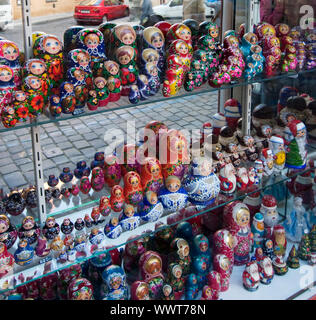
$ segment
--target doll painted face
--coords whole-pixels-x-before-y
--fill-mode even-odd
[[[114,227],[118,225],[118,219],[114,217],[114,218],[111,219],[111,223]]]
[[[124,209],[124,212],[127,217],[133,217],[133,216],[135,212],[135,211],[134,207],[130,205],[126,205]]]
[[[131,178],[130,182],[133,188],[135,189],[139,187],[140,182],[138,178],[138,177],[135,176]]]
[[[175,176],[169,176],[166,181],[166,188],[171,192],[176,192],[180,189],[181,185],[181,182],[179,178]]]
[[[219,31],[218,26],[212,26],[209,30],[209,35],[213,38],[217,38],[219,35]]]
[[[155,256],[153,256],[149,258],[145,266],[146,272],[152,275],[154,275],[160,272],[161,270],[161,261]]]
[[[150,204],[153,205],[157,204],[158,200],[157,194],[154,192],[150,191],[149,190],[146,194],[147,199]]]
[[[285,24],[281,24],[279,27],[279,31],[281,34],[282,35],[286,35],[288,34],[290,30],[289,26]]]
[[[121,198],[122,194],[122,191],[120,189],[116,189],[115,192],[115,197],[117,198]]]
[[[14,45],[12,44],[8,44],[4,46],[3,54],[4,58],[10,61],[14,61],[15,60],[19,57],[19,52],[18,48]]]
[[[73,92],[74,86],[72,84],[68,83],[64,85],[64,88],[66,92],[71,93]]]
[[[35,222],[33,218],[29,217],[27,219],[26,217],[23,221],[23,226],[25,230],[29,230],[33,228],[35,224]]]
[[[175,278],[180,279],[182,275],[182,270],[180,266],[179,265],[175,265],[177,266],[174,266],[172,270],[172,274],[173,274]]]
[[[139,285],[139,286],[136,291],[136,295],[139,300],[149,300],[149,290],[148,285],[144,284],[143,284]]]
[[[250,217],[249,209],[248,211],[246,208],[242,208],[237,212],[236,217],[236,223],[241,227],[247,227],[245,226],[249,225]]]
[[[130,29],[126,29],[122,30],[120,34],[121,40],[125,45],[129,45],[133,43],[135,40],[135,36]]]
[[[79,69],[78,69],[74,71],[74,77],[77,79],[75,80],[82,81],[85,79],[85,75],[84,71],[83,71]]]
[[[56,223],[54,218],[48,218],[46,221],[46,226],[49,228],[53,228],[55,226],[55,222]]]
[[[154,77],[158,76],[158,70],[156,66],[151,66],[149,70],[150,75],[152,75]]]
[[[152,44],[154,48],[160,49],[164,44],[163,38],[162,37],[160,33],[154,33],[151,38],[151,44]]]
[[[262,34],[264,38],[272,37],[276,36],[276,32],[274,27],[270,25],[267,25],[263,26],[262,30]]]
[[[53,37],[47,37],[44,41],[43,46],[46,52],[50,54],[58,54],[62,49],[62,45],[60,41],[57,38]]]
[[[5,217],[0,219],[0,234],[4,233],[5,232],[9,229],[9,220],[5,215]]]
[[[159,55],[157,51],[153,49],[145,49],[142,54],[142,56],[145,62],[155,63],[153,64],[157,65],[159,60]]]
[[[163,293],[165,297],[169,297],[172,292],[172,289],[170,285],[164,285],[163,289]]]
[[[104,78],[100,77],[99,77],[95,79],[95,84],[97,88],[102,89],[104,88],[106,84],[106,80]]]
[[[85,37],[84,42],[87,47],[93,49],[97,48],[100,42],[100,40],[98,36],[98,35],[92,33],[90,34],[89,34]]]
[[[30,63],[29,68],[30,72],[35,75],[39,75],[43,74],[46,70],[46,66],[44,62],[40,61],[35,61]]]
[[[131,61],[131,57],[128,52],[122,52],[118,57],[118,59],[120,63],[120,64],[125,65],[129,63]]]
[[[13,78],[13,74],[11,70],[8,68],[4,67],[0,67],[0,81],[4,82],[8,82]]]
[[[79,53],[77,57],[77,60],[80,66],[85,67],[87,67],[88,66],[90,61],[89,56],[89,55],[82,52],[83,53]]]
[[[233,36],[229,36],[228,38],[228,42],[231,47],[234,48],[238,48],[239,46],[239,42],[237,38],[238,37]]]
[[[15,100],[19,102],[21,102],[25,101],[26,97],[26,93],[25,92],[20,90],[21,91],[16,91],[15,96]]]
[[[29,82],[30,87],[35,90],[39,90],[37,89],[41,88],[41,80],[39,78],[30,76],[29,79],[28,84]]]
[[[179,52],[184,55],[185,55],[187,54],[189,50],[188,51],[188,47],[186,43],[180,43],[180,45],[178,47]]]
[[[184,41],[189,41],[191,38],[191,30],[186,26],[182,26],[176,31],[176,35],[181,39],[186,40]]]

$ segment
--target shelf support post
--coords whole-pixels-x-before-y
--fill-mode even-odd
[[[42,159],[42,150],[41,150],[39,126],[35,125],[36,126],[31,126],[32,147],[33,161],[34,167],[35,181],[37,194],[38,206],[38,216],[41,227],[43,225],[46,219],[46,207],[45,198],[44,179]],[[31,13],[31,5],[30,0],[21,0],[22,16],[23,29],[24,43],[24,48],[25,60],[31,59],[32,54],[32,36]],[[36,118],[35,120],[30,120],[35,124],[36,124]]]

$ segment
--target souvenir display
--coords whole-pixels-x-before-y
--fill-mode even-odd
[[[164,208],[161,202],[161,201],[158,200],[158,194],[152,191],[147,191],[145,194],[143,201],[143,205],[141,206],[139,214],[141,218],[143,221],[154,222],[158,220],[164,212]]]
[[[15,262],[14,256],[9,252],[8,253],[6,245],[2,242],[0,242],[0,278],[1,278],[12,273],[14,264]]]
[[[296,248],[295,245],[293,245],[286,261],[288,267],[292,269],[296,269],[300,267],[300,265],[298,253]]]
[[[4,243],[6,245],[7,249],[10,249],[14,244],[18,236],[18,233],[15,226],[11,224],[11,222],[9,218],[5,215],[0,215],[0,242]]]
[[[248,262],[242,276],[243,278],[243,285],[246,290],[251,291],[255,291],[258,289],[260,281],[260,278],[258,264],[256,260],[254,260],[249,262]]]
[[[263,256],[260,258],[261,259],[257,261],[259,270],[260,278],[260,282],[263,284],[267,285],[271,284],[272,280],[274,276],[274,269],[272,264],[272,260],[267,256]]]
[[[27,216],[27,217],[23,219],[22,224],[18,231],[18,235],[21,240],[27,240],[30,245],[35,243],[37,240],[40,234],[40,229],[33,217],[29,216]]]

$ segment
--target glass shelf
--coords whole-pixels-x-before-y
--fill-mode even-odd
[[[54,257],[51,261],[51,271],[43,273],[45,263],[39,264],[40,258],[36,256],[30,266],[22,267],[15,265],[14,270],[14,274],[0,279],[0,294],[26,284],[32,281],[40,279],[48,275],[69,267],[86,261],[108,251],[121,248],[131,242],[142,238],[151,236],[167,227],[175,227],[179,222],[185,221],[208,214],[217,209],[221,208],[234,201],[242,201],[248,196],[259,191],[261,192],[261,195],[266,194],[270,187],[285,183],[292,178],[312,170],[308,168],[304,170],[298,171],[288,176],[289,170],[285,169],[283,173],[284,177],[275,182],[272,178],[263,186],[254,191],[242,194],[237,193],[228,198],[224,199],[222,197],[218,197],[213,205],[196,211],[195,213],[189,216],[179,216],[176,218],[177,213],[165,214],[156,222],[148,223],[141,223],[137,229],[123,232],[117,239],[111,239],[105,238],[104,245],[101,249],[102,250],[91,254],[89,244],[87,247],[87,255],[78,259],[73,262],[68,262],[61,264],[57,262]],[[50,216],[55,216],[57,223],[61,225],[65,213],[74,222],[77,217],[83,218],[86,213],[90,214],[92,206],[98,204],[99,199],[95,199],[76,207],[66,208],[47,215]],[[285,219],[287,208],[287,196],[284,203],[279,205],[278,209],[280,218],[280,222]],[[13,287],[2,289],[5,281],[12,282],[13,276],[17,281]],[[110,218],[109,217],[95,227],[103,231],[104,226]],[[22,272],[25,280],[28,277],[34,277],[30,280],[24,281],[20,284],[18,279]],[[155,228],[158,221],[164,223],[160,228]],[[85,230],[87,235],[93,227]],[[12,248],[8,251],[12,253],[16,250]],[[112,213],[112,217],[115,215]]]
[[[56,123],[77,118],[105,113],[113,111],[131,108],[159,102],[169,101],[170,100],[212,92],[220,90],[230,89],[236,87],[276,80],[293,77],[296,78],[302,75],[314,72],[316,69],[311,69],[309,70],[304,70],[297,72],[282,73],[269,77],[261,75],[249,80],[241,79],[228,85],[224,85],[219,88],[212,88],[207,83],[192,92],[187,92],[182,88],[178,94],[167,98],[163,97],[161,91],[155,96],[137,104],[130,104],[128,97],[123,97],[116,103],[111,102],[105,107],[99,108],[94,111],[90,111],[85,108],[85,112],[77,115],[67,114],[63,114],[58,117],[51,117],[50,115],[42,114],[34,121],[30,122],[29,119],[27,122],[18,124],[12,128],[8,128],[0,127],[0,132],[6,132],[51,123]]]

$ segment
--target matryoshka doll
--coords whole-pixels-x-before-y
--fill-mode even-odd
[[[74,174],[77,179],[79,179],[84,176],[87,176],[87,178],[90,174],[91,169],[87,166],[87,162],[83,160],[76,163],[76,169],[74,169]]]
[[[71,300],[93,300],[93,287],[90,281],[84,278],[76,278],[78,279],[74,279],[69,283],[68,290],[68,299]]]
[[[107,81],[105,78],[101,77],[96,77],[94,80],[95,92],[96,90],[98,100],[99,102],[98,106],[101,107],[105,107],[108,103],[110,100],[110,95],[109,90],[107,86]]]
[[[120,66],[120,72],[122,85],[122,89],[121,94],[126,97],[129,93],[129,86],[135,82],[138,75],[139,74],[137,65],[136,64],[136,52],[134,48],[130,46],[125,45],[123,46],[118,48],[115,53],[115,57]]]
[[[115,239],[119,237],[120,236],[122,232],[122,228],[121,225],[116,217],[114,217],[105,225],[104,230],[104,232],[107,237],[111,239]]]
[[[71,67],[67,72],[67,81],[68,81],[73,84],[74,88],[74,93],[76,100],[76,106],[74,111],[73,114],[76,115],[84,112],[84,108],[88,97],[88,89],[86,84],[86,80],[87,74],[83,70],[78,67]]]
[[[136,55],[138,54],[137,53],[136,33],[132,26],[131,26],[127,24],[122,24],[114,27],[111,31],[111,35],[110,39],[111,43],[111,50],[110,57],[113,58],[115,54],[116,49],[123,46],[129,46],[136,50]]]
[[[99,167],[104,168],[104,152],[98,152],[94,154],[94,159],[90,164],[90,168],[93,169],[95,167]]]
[[[56,221],[54,217],[48,217],[46,220],[45,225],[42,230],[43,235],[49,240],[53,240],[59,234],[60,230],[59,224]]]
[[[293,41],[293,45],[296,49],[298,64],[298,69],[301,70],[305,67],[306,57],[306,52],[305,43],[303,40],[301,35],[302,31],[300,28],[301,27],[296,27],[292,28],[289,34]]]
[[[98,26],[98,31],[99,29],[102,33],[104,37],[104,42],[106,43],[110,43],[111,39],[111,33],[115,26],[117,25],[114,23],[108,22],[104,22]],[[110,56],[110,51],[111,47],[109,46],[107,46],[106,49],[106,53],[109,58]]]
[[[137,104],[140,100],[141,98],[139,89],[137,85],[131,85],[130,88],[129,94],[128,99],[129,97],[129,102],[133,104]]]
[[[236,245],[234,249],[234,265],[238,266],[246,264],[249,260],[249,256],[251,248],[252,242],[251,238],[250,217],[250,212],[247,206],[243,203],[239,201],[235,201],[226,205],[224,209],[223,218],[223,226],[227,228],[230,232],[236,239]]]
[[[88,194],[90,192],[91,188],[92,187],[88,176],[84,176],[80,178],[80,182],[79,187],[80,191],[84,194]]]
[[[163,185],[163,181],[162,170],[161,165],[158,159],[152,157],[148,157],[144,159],[141,169],[141,180],[143,188],[144,194],[148,191],[152,191],[158,194],[160,189]]]
[[[204,78],[206,77],[205,72],[205,70],[202,65],[202,61],[200,60],[193,60],[191,64],[191,68],[189,72],[186,74],[184,84],[184,89],[187,91],[192,91],[195,89],[199,88],[204,82]]]
[[[182,209],[187,205],[188,197],[187,191],[182,187],[181,186],[181,180],[176,176],[168,176],[168,177],[165,181],[165,187],[164,187],[160,189],[159,198],[163,205],[166,213],[171,213],[176,212]]]
[[[58,94],[58,90],[63,80],[64,75],[63,60],[63,45],[61,41],[57,37],[53,35],[45,34],[47,35],[40,36],[35,42],[33,48],[33,53],[35,58],[39,58],[44,60],[46,64],[48,77],[50,80],[53,88],[52,91],[53,93]]]
[[[15,89],[16,91],[16,87],[14,83],[14,72],[12,68],[8,66],[4,65],[0,65],[0,101],[1,105],[5,105],[11,103],[13,99],[13,93]]]
[[[157,94],[160,88],[159,70],[155,63],[153,63],[147,62],[144,68],[145,77],[146,75],[148,80],[148,85],[149,93],[150,95],[154,95]]]
[[[144,29],[143,34],[143,46],[145,50],[148,49],[152,49],[156,51],[159,55],[158,62],[157,60],[157,65],[159,72],[159,77],[162,82],[164,74],[165,68],[165,38],[163,32],[158,28],[154,26],[152,26]],[[142,55],[143,57],[143,52]]]
[[[32,262],[34,255],[34,251],[33,247],[29,244],[27,240],[24,239],[19,241],[18,246],[14,254],[14,258],[17,265],[24,266],[28,265]]]
[[[138,148],[139,147],[133,144],[125,144],[121,153],[119,157],[121,165],[121,173],[124,177],[126,173],[130,171],[135,171],[140,172],[140,167],[136,159],[136,153]]]
[[[72,50],[76,49],[76,37],[79,31],[80,31],[85,28],[83,26],[79,26],[75,25],[77,26],[73,26],[66,28],[63,35],[64,51],[64,56],[67,57],[68,57],[68,53]]]
[[[177,94],[181,88],[183,84],[184,78],[184,71],[181,57],[178,55],[173,54],[168,57],[167,62],[166,72],[165,75],[165,79],[163,83],[163,95],[166,97],[172,96]]]
[[[131,300],[150,300],[149,293],[149,287],[146,281],[135,281],[131,286]]]
[[[199,37],[205,36],[209,38],[214,45],[214,48],[211,50],[214,50],[218,52],[218,54],[221,52],[219,52],[221,49],[221,45],[219,40],[220,32],[219,27],[216,23],[207,21],[203,21],[205,22],[200,23],[199,28]],[[220,56],[217,57],[220,58]]]
[[[143,200],[143,192],[140,175],[137,172],[131,171],[127,173],[126,173],[124,177],[124,195],[126,203],[136,206]]]
[[[151,63],[157,66],[158,70],[159,78],[160,79],[163,77],[162,70],[161,71],[158,65],[159,57],[160,57],[158,52],[154,49],[148,48],[146,49],[145,49],[141,52],[140,61],[140,65],[141,69],[145,69],[144,68],[147,63]]]
[[[231,272],[230,271],[232,267],[231,266],[230,260],[228,258],[225,254],[216,254],[213,258],[213,270],[219,273],[220,274],[221,282],[220,291],[223,292],[227,291],[229,289]]]
[[[3,277],[12,273],[15,261],[14,257],[11,253],[7,251],[7,249],[6,245],[2,242],[0,242],[0,279]]]
[[[175,300],[180,300],[184,293],[185,289],[185,281],[182,275],[183,273],[182,268],[179,264],[175,263],[171,263],[168,267],[167,274],[168,275],[167,279],[168,283],[172,286],[175,297]]]
[[[116,265],[109,265],[102,273],[102,279],[105,284],[106,284],[107,288],[107,294],[104,300],[124,300],[128,299],[128,288],[126,282],[126,277],[125,273],[121,267]]]
[[[189,27],[181,23],[176,23],[171,26],[168,30],[166,36],[167,46],[169,46],[173,40],[175,40],[180,39],[185,41],[189,46],[189,51],[192,55],[193,53],[192,40],[192,33]]]
[[[137,85],[139,92],[140,100],[144,100],[148,99],[151,94],[149,84],[148,78],[146,75],[142,74],[140,74],[137,78]],[[159,84],[159,88],[160,88],[160,82]],[[156,91],[158,92],[159,89]]]
[[[60,98],[61,102],[62,112],[66,114],[70,114],[74,112],[76,105],[76,99],[75,95],[74,86],[71,82],[66,81],[62,83],[60,87]]]
[[[26,239],[29,243],[30,244],[34,244],[37,240],[40,234],[40,229],[33,217],[29,216],[28,216],[24,218],[22,222],[22,225],[18,231],[18,235],[20,239]]]
[[[192,262],[190,254],[190,248],[189,244],[185,239],[181,238],[176,238],[171,242],[170,246],[171,248],[171,252],[168,256],[168,263],[175,262],[178,264],[182,267],[182,271],[183,277],[185,277],[190,274],[191,268],[191,264]]]
[[[128,231],[136,229],[139,226],[140,222],[140,217],[138,213],[136,212],[136,208],[133,206],[129,204],[125,204],[124,207],[123,211],[120,215],[119,220],[123,231]]]
[[[161,295],[161,291],[164,283],[164,277],[162,273],[162,260],[159,254],[156,252],[149,250],[142,254],[139,260],[139,264],[141,279],[147,282],[149,286],[149,295],[151,299],[160,299]]]
[[[96,111],[99,105],[99,101],[97,93],[97,91],[93,89],[90,89],[88,93],[87,103],[88,109],[91,111]]]
[[[98,68],[99,70],[106,59],[104,38],[102,32],[96,29],[90,28],[85,28],[78,32],[77,37],[76,35],[77,48],[85,50],[88,52],[91,58],[91,67],[93,71],[94,75],[99,73]]]
[[[112,155],[108,155],[110,156],[105,157],[103,172],[106,185],[111,188],[115,185],[119,185],[122,176],[121,171],[121,166],[119,160],[116,156]]]
[[[110,215],[111,211],[110,198],[106,196],[102,196],[100,199],[99,206],[99,208],[101,215],[105,217]]]
[[[96,167],[92,169],[91,180],[90,182],[93,190],[98,192],[101,191],[104,186],[105,183],[104,176],[102,168],[98,167]]]
[[[121,212],[123,209],[125,202],[124,192],[122,187],[120,185],[116,185],[112,187],[111,192],[110,201],[111,207],[114,212]]]
[[[191,66],[192,54],[189,50],[189,45],[185,41],[181,39],[177,39],[177,40],[172,41],[168,48],[168,53],[169,55],[174,54],[178,55],[181,58],[183,66],[183,69],[185,73],[189,71]]]
[[[19,90],[14,92],[14,100],[13,104],[15,112],[15,115],[18,121],[21,122],[25,122],[27,119],[29,114],[28,99],[28,94],[22,90]]]
[[[20,52],[18,47],[14,42],[6,40],[0,40],[0,64],[3,64],[8,66],[11,67],[14,72],[14,83],[17,88],[21,86],[22,82],[21,67],[19,56],[20,56]]]
[[[62,109],[60,100],[60,96],[58,95],[51,95],[49,99],[49,109],[50,115],[54,116],[55,117],[60,116],[61,112],[62,114]]]
[[[119,64],[113,61],[109,60],[104,63],[103,73],[103,77],[106,78],[107,82],[107,86],[109,90],[109,101],[114,102],[119,100],[121,96],[122,84],[121,77],[120,68]]]
[[[163,213],[164,209],[162,204],[158,199],[157,193],[156,193],[152,191],[147,191],[144,198],[143,203],[140,210],[140,216],[143,221],[154,222],[158,220]]]
[[[221,290],[221,275],[219,272],[215,271],[211,271],[207,276],[207,282],[212,291],[212,300],[218,300],[219,298],[219,294]]]
[[[12,247],[16,240],[18,236],[18,233],[15,226],[11,224],[11,223],[8,217],[4,215],[0,215],[0,242],[2,242],[6,245],[7,249],[10,249]]]
[[[275,27],[276,32],[276,36],[279,38],[281,45],[281,51],[284,52],[287,45],[293,45],[293,40],[289,35],[289,34],[291,30],[289,26],[287,24],[283,23],[278,23]]]

